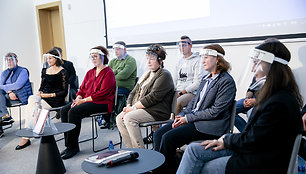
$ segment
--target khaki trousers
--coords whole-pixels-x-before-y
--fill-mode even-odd
[[[195,95],[191,93],[187,93],[181,96],[177,99],[176,110],[175,116],[176,115],[178,115],[183,109],[183,108],[187,106],[188,104],[192,99]]]
[[[155,120],[150,114],[143,109],[138,109],[134,111],[132,111],[124,115],[122,111],[116,118],[116,123],[126,147],[127,148],[144,148],[144,144],[141,132],[139,125],[141,123],[150,122]]]

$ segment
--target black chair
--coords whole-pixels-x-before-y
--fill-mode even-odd
[[[230,127],[229,132],[232,133],[233,133],[234,129],[235,118],[236,112],[236,100],[233,100],[232,104],[230,108],[231,117],[230,118]]]
[[[174,91],[173,98],[172,97],[171,112],[170,119],[162,121],[157,121],[142,123],[139,124],[139,127],[145,127],[146,129],[146,137],[148,137],[149,133],[148,128],[151,127],[151,133],[152,131],[152,127],[155,125],[163,126],[161,125],[166,124],[168,123],[174,119],[174,115],[176,111],[177,95],[177,91]],[[146,144],[146,148],[148,149],[148,144]],[[154,146],[154,143],[153,144]]]
[[[98,136],[98,134],[96,118],[102,116],[108,116],[108,112],[100,112],[102,113],[98,113],[92,114],[90,115],[92,124],[91,126],[92,130],[92,134],[91,138],[90,138],[83,140],[79,141],[79,143],[81,143],[86,142],[91,140],[92,142],[92,148],[93,152],[98,152],[103,150],[108,149],[108,146],[97,150],[95,148],[95,140]],[[116,124],[115,119],[116,115],[115,112],[117,108],[117,94],[118,88],[116,85],[115,99],[112,113],[110,113],[109,118],[110,116],[110,120],[108,129],[114,129],[114,128]],[[120,144],[120,149],[122,146],[122,139],[120,135],[120,142],[113,145],[115,146]]]
[[[58,112],[66,105],[70,102],[70,86],[68,83],[68,91],[66,96],[65,97],[65,104],[63,106],[55,107],[48,109],[49,110],[49,114],[52,112]],[[56,117],[56,115],[51,118],[52,119],[56,118]]]
[[[10,115],[12,115],[12,113],[11,109],[15,107],[18,107],[19,111],[19,120],[20,130],[21,128],[21,106],[25,105],[23,104],[20,102],[21,103],[17,103],[10,105],[7,106],[9,110],[8,110]],[[8,123],[10,124],[5,124],[2,126],[11,125],[9,126],[4,128],[4,130],[12,127],[12,123]],[[33,82],[29,82],[31,83],[32,94],[33,93],[33,89],[34,85]]]

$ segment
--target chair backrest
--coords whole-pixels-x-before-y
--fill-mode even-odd
[[[232,133],[233,133],[234,129],[234,125],[236,113],[236,100],[234,100],[233,99],[232,104],[230,107],[230,115],[231,113],[230,120],[230,127],[229,132]]]
[[[74,82],[74,84],[77,88],[78,90],[79,88],[79,80],[77,74]]]
[[[300,146],[302,135],[300,134],[299,133],[296,137],[293,147],[293,150],[292,151],[290,160],[287,172],[287,174],[292,174],[296,173],[296,174],[298,173],[297,168],[297,157]]]
[[[177,97],[177,93],[178,93],[175,89],[173,96],[171,106],[171,114],[170,119],[174,119],[174,115],[176,112]]]
[[[31,86],[32,94],[34,94],[34,91],[33,93],[34,89],[34,82],[30,82]]]
[[[68,84],[68,91],[66,96],[65,97],[65,103],[69,103],[70,101],[70,87],[71,89],[70,84]]]
[[[118,103],[117,99],[118,101],[118,86],[116,85],[115,93],[114,104],[114,109],[116,109]]]

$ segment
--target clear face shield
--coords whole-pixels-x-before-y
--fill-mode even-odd
[[[180,57],[184,56],[188,56],[189,54],[189,52],[191,52],[192,43],[188,40],[186,39],[187,40],[182,40],[176,43],[176,45],[178,49],[178,54]]]
[[[113,49],[115,56],[116,57],[120,59],[125,55],[125,47],[123,45],[119,44],[114,44],[113,47]]]
[[[240,87],[245,89],[245,91],[247,90],[248,86],[252,83],[258,82],[263,79],[265,79],[269,72],[271,65],[274,61],[276,61],[285,65],[289,63],[285,60],[274,56],[274,54],[270,53],[269,52],[253,48],[250,52],[248,58],[249,56],[249,60],[246,67],[241,75],[239,80],[238,83]]]
[[[3,59],[3,70],[10,69],[11,69],[17,66],[17,58],[13,56],[4,56]]]
[[[43,54],[43,66],[41,67],[46,68],[48,68],[52,66],[56,63],[57,59],[58,61],[62,61],[62,58],[59,56],[54,55],[49,53],[45,54]]]
[[[104,55],[105,55],[101,50],[97,49],[91,49],[90,52],[88,62],[88,67],[92,67],[93,66],[95,67],[99,65],[102,65],[104,61]]]

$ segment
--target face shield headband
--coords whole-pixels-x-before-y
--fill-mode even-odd
[[[62,60],[63,59],[59,56],[54,55],[49,53],[45,54],[43,54],[43,56],[45,59],[45,61],[47,57],[48,58],[51,56],[58,59]]]
[[[117,48],[124,49],[125,47],[123,45],[119,44],[114,44],[113,47],[113,49]]]
[[[57,59],[59,59],[59,61],[63,62],[63,61],[61,57],[62,56],[58,56],[48,53],[47,54],[43,54],[43,62],[44,60],[43,64],[43,68],[49,68],[50,67],[48,63],[47,62],[48,58],[51,56]]]
[[[156,56],[154,57],[158,58],[158,54],[155,53],[151,51],[146,51],[146,54],[150,54]]]
[[[206,55],[217,57],[218,55],[224,58],[224,55],[220,53],[215,50],[211,49],[202,49],[201,51],[200,49],[200,54],[201,56]]]
[[[157,59],[162,59],[160,58],[159,58],[158,54],[154,52],[161,50],[160,49],[160,48],[156,46],[151,46],[147,48],[146,53],[147,54],[151,54],[155,56],[156,56]]]
[[[258,59],[266,62],[272,64],[274,60],[275,61],[281,63],[285,65],[288,65],[289,62],[281,58],[277,57],[273,54],[266,51],[261,50],[254,48],[250,50],[249,57],[252,59]]]
[[[188,41],[179,41],[175,44],[179,47],[182,47],[192,45],[192,43]]]

